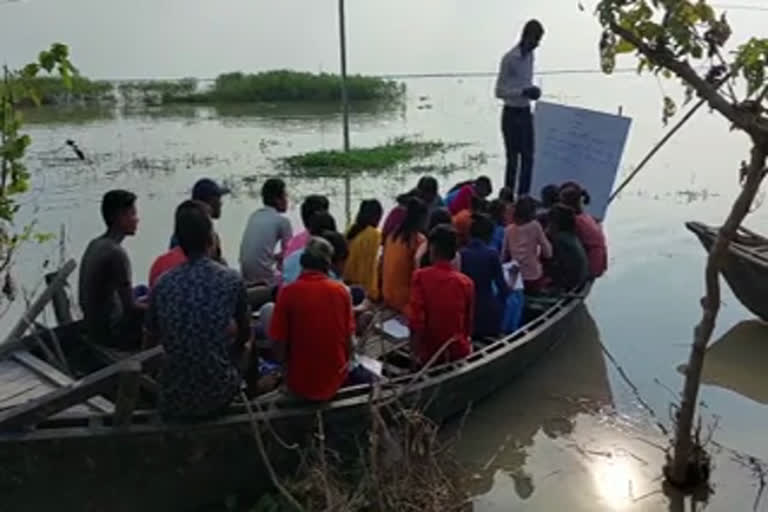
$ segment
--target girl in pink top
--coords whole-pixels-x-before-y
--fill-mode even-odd
[[[575,231],[586,251],[589,263],[590,277],[595,278],[602,276],[607,268],[607,248],[604,233],[599,223],[590,215],[583,210],[584,203],[588,204],[589,196],[576,182],[567,182],[560,189],[560,202],[575,211]]]
[[[552,246],[547,238],[541,225],[535,218],[536,204],[534,199],[526,196],[519,199],[515,206],[513,223],[506,228],[502,251],[502,261],[514,260],[518,262],[521,274],[527,291],[534,291],[541,288],[543,273],[540,257],[548,259],[552,257]]]

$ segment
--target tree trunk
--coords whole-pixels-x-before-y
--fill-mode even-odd
[[[712,335],[721,303],[719,280],[719,273],[730,245],[753,202],[763,178],[767,149],[765,141],[754,141],[749,168],[743,187],[718,235],[708,255],[705,272],[706,294],[702,301],[702,317],[694,332],[694,339],[685,375],[685,383],[677,423],[673,460],[667,475],[673,484],[686,486],[690,458],[693,446],[692,429],[706,347]]]

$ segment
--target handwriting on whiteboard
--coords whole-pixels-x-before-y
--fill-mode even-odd
[[[543,102],[537,104],[535,115],[536,141],[533,186],[534,196],[546,184],[558,184],[568,181],[577,181],[588,190],[593,200],[587,210],[600,219],[604,217],[608,199],[620,164],[631,121],[629,118],[578,108]]]

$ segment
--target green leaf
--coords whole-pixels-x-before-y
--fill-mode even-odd
[[[715,13],[711,6],[709,6],[705,0],[699,0],[695,5],[693,9],[696,16],[702,22],[710,22],[715,20]]]
[[[22,77],[29,79],[34,78],[38,73],[41,67],[36,63],[30,63],[23,68],[22,73]]]
[[[48,72],[52,71],[56,64],[56,59],[54,55],[50,52],[46,51],[41,51],[38,58],[41,67]]]
[[[67,59],[69,55],[69,51],[67,46],[61,43],[54,43],[51,47],[50,52],[54,57],[56,61],[60,62]]]
[[[636,47],[631,43],[623,39],[622,38],[614,48],[615,53],[618,54],[630,53],[636,50]]]
[[[67,66],[59,64],[58,70],[64,85],[67,89],[72,89],[73,83],[72,76]]]

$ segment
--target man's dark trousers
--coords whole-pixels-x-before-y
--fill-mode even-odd
[[[502,116],[502,130],[506,153],[506,168],[505,185],[514,191],[517,184],[517,196],[529,195],[531,186],[534,150],[534,136],[533,115],[529,107],[516,107],[504,106]],[[520,172],[518,181],[518,168]]]

